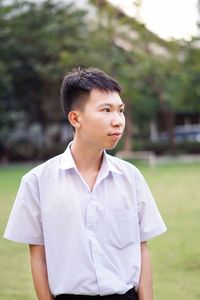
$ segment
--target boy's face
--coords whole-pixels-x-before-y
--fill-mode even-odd
[[[121,137],[124,130],[125,125],[124,108],[124,104],[121,99],[117,92],[109,92],[107,93],[97,89],[93,89],[90,94],[88,99],[85,104],[83,110],[77,110],[79,125],[75,132],[76,137],[81,139],[84,143],[86,142],[89,146],[99,150],[108,149],[113,149],[116,145]]]

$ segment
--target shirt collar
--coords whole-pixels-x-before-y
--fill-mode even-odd
[[[111,172],[117,173],[119,174],[123,174],[115,165],[112,161],[111,157],[107,154],[105,150],[104,151],[102,163],[102,167],[100,168],[104,169],[105,167],[105,169],[108,173]]]
[[[76,165],[71,152],[70,148],[73,141],[71,141],[68,145],[64,153],[62,154],[61,159],[59,166],[59,169],[61,169],[65,170],[73,168],[77,169]]]
[[[59,169],[66,170],[71,169],[73,168],[77,170],[77,168],[71,152],[70,148],[73,141],[71,141],[67,147],[64,153],[62,154],[59,166]],[[113,163],[107,154],[105,150],[104,150],[102,163],[100,171],[104,174],[108,174],[110,172],[119,173],[117,174],[122,174],[122,173]]]

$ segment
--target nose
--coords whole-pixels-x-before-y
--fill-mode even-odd
[[[125,119],[123,114],[119,114],[118,112],[114,113],[113,112],[112,122],[112,126],[115,127],[122,127],[125,123]]]

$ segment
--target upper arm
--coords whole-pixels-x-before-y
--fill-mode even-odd
[[[142,242],[141,243],[141,252],[144,251],[148,251],[148,245],[146,241]]]
[[[140,237],[142,242],[147,241],[165,232],[166,231],[166,227],[163,221],[155,201],[149,188],[143,176],[139,171],[136,177],[136,196],[138,212],[140,231]]]
[[[38,182],[36,177],[34,174],[28,173],[22,178],[20,186],[10,215],[6,229],[4,235],[5,238],[18,242],[29,244],[33,244],[42,245],[44,244],[41,211],[41,207]]]
[[[46,262],[45,253],[45,247],[42,245],[36,245],[30,244],[29,247],[30,251],[31,261],[37,261]]]

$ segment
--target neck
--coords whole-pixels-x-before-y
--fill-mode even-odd
[[[85,172],[89,171],[94,173],[99,171],[101,166],[102,158],[103,154],[103,150],[95,149],[91,146],[90,148],[86,143],[79,141],[77,141],[75,137],[74,140],[71,146],[71,152],[77,167],[80,172]]]

